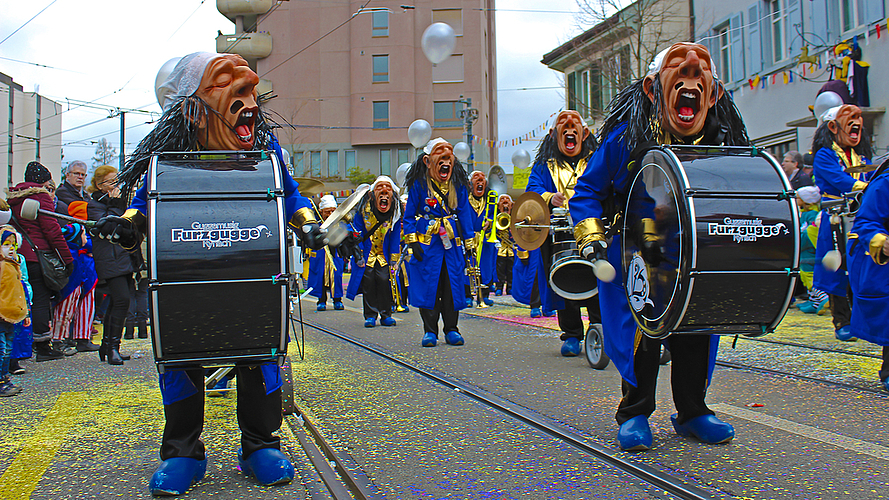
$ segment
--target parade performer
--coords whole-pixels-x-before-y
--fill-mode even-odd
[[[550,131],[540,144],[531,172],[526,190],[540,194],[551,209],[561,207],[568,209],[570,200],[575,193],[575,186],[587,167],[589,159],[597,147],[597,142],[584,120],[577,111],[570,110],[559,112]],[[548,273],[552,257],[553,240],[551,235],[540,249],[543,276],[537,278],[543,295],[549,295],[557,312],[562,341],[561,356],[572,357],[581,353],[584,330],[581,314],[581,307],[586,307],[590,323],[601,323],[598,297],[594,296],[585,300],[567,300],[554,294],[549,286]]]
[[[406,177],[408,196],[404,215],[405,239],[412,251],[412,258],[408,266],[411,285],[409,289],[411,303],[419,308],[424,326],[423,347],[433,347],[437,344],[439,316],[444,321],[445,342],[451,345],[463,345],[464,341],[457,327],[459,311],[466,305],[463,281],[465,266],[464,252],[474,251],[473,226],[475,217],[469,202],[467,174],[463,166],[454,156],[453,146],[440,137],[428,142],[423,151],[410,168]]]
[[[813,138],[813,171],[816,183],[822,194],[822,201],[841,199],[844,193],[861,190],[867,185],[864,173],[848,173],[846,169],[870,164],[871,147],[864,130],[860,107],[847,104],[829,109],[820,117],[822,121]],[[848,279],[845,265],[833,271],[820,264],[815,265],[813,287],[829,294],[829,304],[835,329],[835,337],[842,341],[855,341],[850,332],[851,311],[847,297]],[[816,262],[821,263],[830,250],[844,251],[843,242],[836,235],[837,231],[842,231],[837,224],[831,224],[830,215],[824,210],[821,215],[816,250]]]
[[[123,192],[128,193],[145,177],[152,154],[169,151],[216,150],[270,150],[277,154],[282,164],[280,148],[262,113],[255,88],[260,80],[241,56],[229,54],[194,53],[181,58],[161,88],[163,113],[156,126],[139,144],[128,160],[120,178],[124,183]],[[153,495],[181,495],[195,482],[203,478],[207,465],[204,445],[200,439],[203,423],[204,392],[203,387],[204,368],[179,370],[169,369],[159,376],[166,420],[160,451],[162,463],[151,478],[149,488]],[[241,447],[238,451],[239,469],[266,485],[289,483],[295,475],[293,465],[280,450],[280,438],[274,434],[282,424],[282,376],[275,362],[258,365],[238,365],[235,370],[238,381],[237,412],[241,436]],[[143,183],[123,217],[105,217],[94,227],[94,234],[117,243],[128,249],[136,249],[144,233],[147,202],[147,183]],[[287,218],[307,247],[320,248],[325,239],[307,198],[299,195],[296,183],[286,170],[282,171]]]
[[[470,290],[467,282],[467,306],[471,307],[473,299],[483,302],[490,307],[494,302],[489,298],[490,291],[493,287],[497,255],[495,241],[489,241],[496,209],[496,204],[490,202],[489,197],[491,192],[488,188],[487,178],[482,171],[473,171],[470,176],[471,195],[469,199],[470,205],[475,213],[474,229],[475,233],[476,262],[480,272],[479,290]],[[474,297],[475,293],[479,293],[480,297]]]
[[[648,419],[654,410],[661,340],[647,337],[637,328],[630,310],[622,279],[620,234],[607,244],[602,219],[611,215],[608,207],[619,207],[625,204],[634,167],[634,151],[648,144],[746,145],[748,141],[745,127],[733,102],[717,79],[709,53],[703,45],[678,42],[659,54],[649,68],[649,73],[620,92],[609,105],[610,112],[601,129],[602,142],[579,181],[571,205],[576,226],[575,235],[582,256],[593,260],[607,257],[619,274],[612,282],[599,281],[599,296],[603,310],[610,311],[603,318],[606,351],[623,378],[621,400],[616,417],[619,426],[618,441],[623,450],[648,450],[653,444]],[[719,420],[705,404],[706,390],[714,367],[718,336],[685,334],[668,337],[673,362],[672,375],[673,398],[678,412],[671,417],[676,432],[683,436],[693,436],[707,443],[727,443],[735,436],[732,426]],[[659,251],[658,242],[650,238],[654,220],[643,221],[643,241],[639,244],[647,254]]]
[[[889,301],[889,261],[889,177],[886,173],[889,168],[889,163],[884,162],[880,169],[876,171],[864,192],[848,241],[848,277],[853,294],[851,326],[851,335],[873,343],[882,346],[882,364],[878,374],[882,386],[889,392],[889,325],[889,310],[886,306]]]
[[[508,226],[504,228],[500,228],[496,229],[497,247],[496,270],[496,288],[495,293],[498,297],[504,293],[508,295],[512,295],[513,269],[515,253],[515,242],[512,236],[510,228]],[[501,194],[498,199],[497,210],[498,218],[504,214],[508,215],[512,209],[513,201],[510,195],[506,194]]]
[[[401,226],[401,212],[398,197],[398,188],[389,176],[381,175],[372,183],[371,190],[359,204],[357,213],[352,223],[352,227],[358,234],[358,244],[363,260],[363,265],[356,255],[352,257],[352,274],[346,295],[351,301],[360,293],[363,297],[364,326],[368,328],[374,327],[378,315],[382,326],[395,326],[396,320],[392,317],[393,307],[393,290],[395,266],[400,254]]]
[[[312,290],[310,294],[318,299],[316,310],[325,312],[328,292],[333,300],[334,310],[343,310],[344,306],[342,302],[343,292],[342,284],[344,265],[344,258],[326,246],[322,249],[315,251],[307,248],[307,254],[309,258],[309,272],[308,285]],[[325,220],[333,213],[337,206],[336,198],[329,194],[321,198],[318,208],[320,212],[321,220]]]

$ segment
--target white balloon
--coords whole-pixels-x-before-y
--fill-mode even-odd
[[[830,91],[826,91],[817,96],[814,103],[814,115],[820,122],[823,114],[828,110],[834,107],[840,106],[844,104],[842,98],[837,93]]]
[[[425,146],[430,139],[432,134],[432,126],[425,120],[421,119],[417,119],[409,125],[408,134],[408,139],[415,148],[420,148]]]
[[[421,41],[421,47],[428,60],[434,64],[440,63],[444,61],[453,53],[456,43],[456,36],[452,27],[445,23],[438,22],[430,25],[424,32]]]
[[[462,141],[455,144],[453,148],[454,154],[460,162],[465,163],[469,159],[471,152],[469,145]]]
[[[511,158],[514,168],[524,169],[530,164],[531,158],[530,154],[527,150],[523,149],[519,149],[513,153]]]
[[[163,64],[156,75],[155,86],[156,97],[161,108],[164,109],[164,97],[161,92],[160,88],[162,84],[166,82],[166,81],[178,62],[181,60],[181,57],[176,57],[169,60]]]
[[[412,164],[407,162],[400,165],[397,169],[395,179],[397,184],[399,188],[403,188],[405,184],[407,173]]]

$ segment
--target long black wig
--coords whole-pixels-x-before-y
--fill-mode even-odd
[[[538,147],[536,156],[532,165],[540,162],[545,163],[552,158],[563,161],[570,162],[571,160],[564,155],[559,148],[554,127],[541,141]],[[594,152],[598,147],[598,142],[594,134],[591,131],[587,138],[581,141],[581,152],[576,158],[586,158]]]
[[[813,137],[812,150],[812,155],[815,155],[820,149],[825,147],[830,148],[835,141],[835,136],[828,127],[828,122],[824,122],[817,128]],[[858,145],[853,148],[860,157],[872,158],[873,152],[869,137],[862,126],[860,134],[861,138]]]
[[[405,189],[409,192],[413,184],[418,181],[431,182],[427,176],[428,168],[425,163],[424,158],[429,155],[422,151],[421,153],[409,168],[405,178]],[[460,161],[455,156],[450,181],[454,186],[463,186],[469,189],[469,179],[467,171]],[[448,200],[449,209],[456,209],[456,204],[451,205],[454,200]],[[456,195],[453,189],[449,194],[450,198]]]

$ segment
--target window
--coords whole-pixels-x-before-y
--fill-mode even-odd
[[[295,151],[292,156],[293,168],[293,176],[305,176],[304,163],[304,153],[299,151]]]
[[[339,177],[339,168],[338,151],[327,151],[327,165],[328,169],[327,176],[330,177]]]
[[[840,13],[840,17],[842,24],[842,31],[847,31],[853,29],[858,25],[857,20],[858,19],[857,12],[857,0],[841,0],[839,3]]]
[[[398,164],[399,166],[410,161],[409,158],[409,150],[407,149],[398,149],[397,152],[397,158]]]
[[[590,116],[589,84],[589,80],[590,74],[589,70],[582,71],[581,80],[580,98],[581,102],[581,116]]]
[[[352,169],[357,166],[357,155],[355,150],[346,150],[345,153],[345,173],[347,174],[351,173]]]
[[[432,10],[432,22],[443,22],[451,26],[457,36],[462,36],[463,32],[462,11],[459,9],[444,9],[440,10]]]
[[[380,152],[380,171],[381,175],[390,175],[392,170],[391,154],[391,150],[386,149],[382,149]]]
[[[389,34],[389,11],[374,11],[372,14],[372,37],[387,37]]]
[[[577,110],[576,89],[576,73],[572,72],[567,74],[567,87],[568,109],[571,110]]]
[[[389,60],[388,55],[372,55],[373,67],[373,74],[372,81],[375,83],[389,82]]]
[[[321,177],[321,151],[311,151],[310,154],[310,164],[311,170],[310,177]]]
[[[729,26],[725,25],[717,29],[717,36],[716,40],[717,46],[717,51],[718,71],[717,73],[722,80],[728,82],[734,81],[731,75],[731,48]]]
[[[778,62],[787,57],[787,48],[786,31],[783,26],[786,22],[787,13],[784,4],[786,0],[769,0],[767,10],[769,17],[771,39],[772,45],[772,62]]]
[[[459,103],[455,101],[445,101],[443,102],[434,102],[434,121],[433,126],[436,128],[457,128],[462,127],[462,121],[459,116]]]
[[[432,74],[433,83],[446,83],[463,82],[464,78],[463,61],[463,54],[459,55],[452,55],[446,60],[438,64],[433,65]]]
[[[389,128],[389,101],[373,101],[373,129],[385,129]]]

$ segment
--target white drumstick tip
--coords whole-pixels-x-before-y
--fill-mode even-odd
[[[604,282],[612,282],[616,276],[616,272],[613,266],[606,260],[602,259],[593,262],[594,273],[598,279]]]
[[[833,272],[837,271],[840,267],[842,262],[842,258],[838,250],[832,250],[828,251],[822,259],[822,265],[828,270]]]

